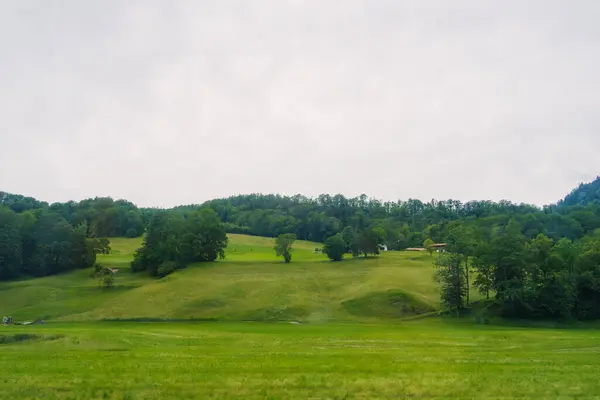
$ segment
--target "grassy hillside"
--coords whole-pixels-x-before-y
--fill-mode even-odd
[[[525,328],[474,324],[470,319],[436,318],[397,320],[437,308],[438,290],[432,279],[434,269],[428,254],[387,252],[378,257],[333,263],[314,251],[315,243],[297,242],[293,263],[287,265],[272,255],[273,239],[232,235],[226,261],[196,265],[159,280],[129,273],[129,262],[140,239],[113,239],[113,253],[99,258],[102,264],[120,269],[116,288],[100,289],[88,270],[40,279],[32,279],[0,284],[0,314],[11,314],[18,320],[40,318],[59,320],[41,325],[0,327],[0,388],[1,398],[61,399],[84,398],[128,399],[199,398],[248,399],[313,398],[344,399],[453,398],[597,398],[600,394],[598,343],[600,335],[593,325],[580,325],[578,329]],[[272,324],[235,322],[199,323],[70,322],[117,318],[158,318],[212,318],[235,320],[376,321],[380,323]]]
[[[141,243],[140,239],[115,238],[111,240],[112,254],[98,258],[100,264],[120,269],[116,279],[116,286],[109,289],[101,288],[91,276],[92,270],[84,270],[52,277],[24,280],[0,284],[0,315],[11,315],[19,320],[40,318],[44,319],[83,320],[146,318],[184,319],[193,318],[214,318],[222,320],[264,320],[345,321],[404,317],[434,310],[438,305],[439,291],[433,280],[434,269],[429,254],[405,252],[385,252],[380,256],[367,259],[347,259],[339,263],[329,262],[323,254],[313,252],[321,244],[301,241],[295,242],[292,264],[284,264],[273,252],[274,239],[231,234],[226,259],[214,263],[193,265],[161,280],[151,279],[142,274],[130,274],[129,265],[133,252]]]

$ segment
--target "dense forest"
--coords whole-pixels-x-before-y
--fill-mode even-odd
[[[387,247],[396,250],[412,247],[421,247],[426,237],[438,242],[445,241],[450,223],[454,221],[464,221],[488,230],[507,224],[513,218],[521,225],[523,233],[527,238],[534,238],[541,233],[556,241],[562,238],[576,240],[600,228],[600,178],[591,183],[580,186],[556,204],[541,208],[526,204],[517,204],[507,201],[472,201],[464,203],[454,200],[424,202],[412,199],[407,201],[383,202],[363,196],[348,199],[342,195],[321,195],[316,198],[309,198],[299,195],[294,196],[266,195],[255,194],[212,200],[200,205],[179,206],[172,210],[181,212],[208,207],[217,213],[229,232],[276,237],[285,233],[293,233],[300,239],[321,242],[348,227],[361,231],[369,227],[375,226],[385,230]]]
[[[363,196],[352,198],[339,195],[321,195],[316,197],[250,194],[208,201],[202,204],[182,206],[167,210],[139,208],[128,201],[98,198],[74,202],[48,204],[32,198],[0,192],[0,281],[21,276],[41,276],[94,265],[96,254],[108,251],[107,238],[113,236],[136,237],[146,233],[143,247],[139,249],[132,264],[133,271],[145,271],[154,276],[163,276],[192,262],[212,261],[221,256],[227,243],[225,232],[277,237],[288,234],[299,239],[326,242],[325,250],[336,260],[342,259],[344,252],[359,255],[377,254],[380,244],[397,251],[410,247],[423,247],[424,243],[447,242],[449,251],[437,258],[437,277],[442,289],[442,302],[448,309],[459,312],[469,306],[468,288],[474,286],[488,297],[495,299],[494,305],[502,315],[529,317],[575,317],[581,319],[600,317],[600,178],[591,183],[581,185],[555,204],[542,207],[508,202],[474,201],[463,203],[455,200],[423,202],[419,200],[383,202]]]
[[[134,237],[143,234],[146,224],[150,217],[131,203],[123,200],[115,201],[109,198],[100,198],[84,200],[78,203],[74,202],[48,204],[32,198],[0,192],[0,281],[22,276],[45,276],[80,268],[86,268],[94,265],[97,254],[109,251],[108,236],[123,236]]]

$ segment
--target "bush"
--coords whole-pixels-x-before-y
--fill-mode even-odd
[[[112,287],[114,284],[115,278],[113,273],[109,273],[104,275],[101,277],[101,283],[103,287],[108,288]]]
[[[347,245],[341,233],[339,233],[326,239],[325,244],[322,251],[333,261],[341,261],[346,251]]]
[[[125,235],[127,238],[133,238],[139,236],[138,232],[133,228],[128,228]]]
[[[167,261],[167,262],[162,263],[159,267],[157,271],[157,276],[160,278],[164,277],[170,274],[176,270],[177,269],[177,265],[175,262],[171,261]]]
[[[94,269],[95,269],[94,276],[96,278],[98,278],[100,285],[106,288],[110,288],[114,285],[115,279],[114,273],[111,269],[103,267],[101,264],[95,264]]]

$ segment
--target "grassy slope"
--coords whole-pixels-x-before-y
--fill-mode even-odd
[[[465,320],[429,318],[386,325],[380,319],[377,324],[270,324],[231,322],[210,323],[54,322],[43,325],[0,327],[0,398],[62,399],[83,398],[132,399],[196,398],[245,399],[322,398],[339,399],[462,398],[600,398],[599,356],[600,331],[592,329],[548,329],[475,325]],[[89,270],[59,276],[0,284],[0,314],[9,309],[14,316],[33,318],[42,314],[67,319],[90,319],[120,316],[166,316],[171,317],[212,316],[238,318],[265,313],[265,309],[311,309],[306,318],[312,321],[356,319],[365,320],[364,310],[379,310],[388,317],[387,299],[421,305],[436,304],[438,293],[431,279],[433,269],[428,255],[388,252],[378,258],[331,263],[312,253],[315,244],[298,243],[293,263],[287,266],[273,258],[270,239],[232,235],[227,261],[191,267],[160,281],[126,273],[131,255],[140,240],[120,239],[113,241],[114,253],[102,259],[103,264],[125,269],[119,275],[117,288],[101,291],[89,277]],[[39,339],[16,342],[19,334],[37,335]]]
[[[231,235],[226,259],[215,263],[194,265],[161,280],[151,279],[140,274],[131,274],[128,270],[133,251],[141,244],[140,239],[112,239],[112,254],[98,257],[101,264],[120,269],[115,287],[108,290],[97,287],[97,282],[90,277],[91,269],[62,275],[0,284],[0,315],[12,315],[17,319],[34,319],[93,320],[111,318],[134,318],[147,317],[170,318],[212,318],[236,320],[304,320],[314,322],[332,320],[367,320],[371,317],[395,317],[394,309],[384,302],[416,302],[418,312],[437,307],[439,292],[432,279],[434,271],[429,255],[420,253],[386,252],[379,257],[364,259],[349,259],[333,264],[321,254],[313,251],[320,244],[300,241],[296,242],[292,263],[287,265],[274,256],[273,239],[240,235]],[[408,313],[415,308],[405,307]]]
[[[197,398],[290,399],[307,398],[324,399],[487,398],[545,398],[549,399],[596,398],[600,395],[600,383],[598,379],[600,331],[594,330],[557,330],[495,327],[435,319],[428,319],[391,325],[306,325],[238,323],[53,323],[45,325],[0,328],[0,334],[30,333],[51,338],[62,334],[62,338],[47,341],[0,344],[1,398],[62,399],[84,398],[133,399]]]

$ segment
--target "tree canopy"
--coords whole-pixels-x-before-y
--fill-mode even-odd
[[[108,239],[91,238],[86,236],[84,226],[74,227],[60,215],[48,209],[37,209],[24,211],[19,214],[6,206],[0,205],[0,281],[15,278],[19,276],[45,276],[59,273],[79,268],[86,268],[95,264],[96,254],[110,252]]]
[[[342,234],[339,233],[326,239],[324,244],[323,251],[332,261],[341,261],[347,251],[347,244]]]
[[[224,251],[228,243],[225,229],[212,209],[203,209],[184,215],[167,211],[155,213],[151,219],[141,248],[136,251],[131,265],[134,272],[146,271],[150,276],[163,277],[191,263],[200,262],[210,262],[225,256]]]
[[[285,263],[290,263],[292,258],[292,253],[293,249],[292,246],[296,239],[296,234],[281,234],[276,240],[274,248],[275,252],[277,256],[283,256]]]

